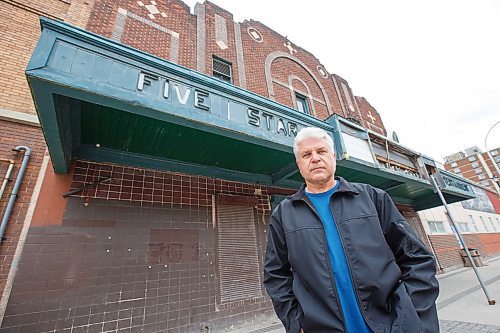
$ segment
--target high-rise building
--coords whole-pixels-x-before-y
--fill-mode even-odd
[[[475,146],[445,157],[445,169],[472,181],[488,187],[500,195],[500,148],[496,148],[486,152],[484,152]]]

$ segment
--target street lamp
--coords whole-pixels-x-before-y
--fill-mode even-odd
[[[484,144],[486,150],[486,154],[492,163],[492,165],[496,173],[500,175],[500,171],[495,160],[492,155],[491,155],[487,146],[487,139],[493,128],[499,124],[500,124],[500,121],[498,121],[490,127],[485,137]],[[491,180],[493,186],[497,193],[498,194],[500,194],[500,190],[498,185],[496,182],[495,178],[499,179],[493,174],[493,176]]]
[[[500,121],[498,121],[490,127],[486,135],[484,141],[484,145],[487,153],[488,152],[489,152],[488,148],[487,147],[487,139],[490,133],[493,129],[493,128],[499,124],[500,124]]]

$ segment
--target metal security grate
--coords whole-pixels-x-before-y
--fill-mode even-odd
[[[213,60],[213,76],[228,82],[232,82],[232,75],[231,64],[227,62],[220,59],[214,57]]]
[[[254,214],[253,207],[245,206],[219,204],[217,207],[217,217],[218,253],[220,293],[220,303],[222,304],[239,300],[250,299],[262,296],[259,265],[258,260]]]

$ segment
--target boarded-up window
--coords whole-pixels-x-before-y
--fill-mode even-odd
[[[250,206],[244,206],[218,203],[217,208],[218,259],[220,300],[220,304],[241,300],[254,298],[262,296],[256,237],[254,214],[254,209]]]

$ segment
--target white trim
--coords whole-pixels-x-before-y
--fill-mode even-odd
[[[30,114],[21,112],[8,110],[6,109],[1,109],[0,107],[0,119],[13,122],[25,124],[33,126],[40,127],[40,123],[38,118],[37,115]]]

